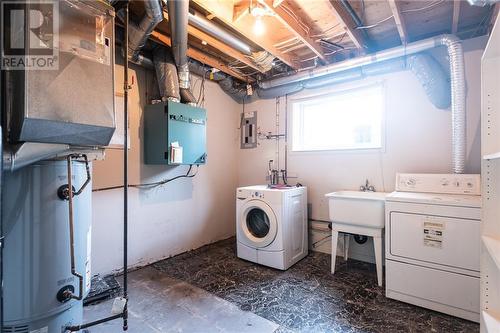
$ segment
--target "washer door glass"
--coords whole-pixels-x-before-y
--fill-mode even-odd
[[[259,248],[263,248],[271,244],[276,237],[278,229],[278,224],[275,214],[269,205],[260,200],[250,200],[241,207],[238,224],[239,224],[238,230],[239,241],[250,247]]]
[[[252,208],[247,214],[246,219],[246,223],[248,230],[254,237],[259,238],[263,238],[267,236],[270,230],[270,220],[266,212],[259,208]]]

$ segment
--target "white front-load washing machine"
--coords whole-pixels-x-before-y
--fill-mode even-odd
[[[236,225],[237,253],[238,257],[250,261],[278,269],[285,270],[306,256],[308,252],[307,229],[307,187],[289,187],[281,189],[272,189],[265,185],[238,187],[236,195]]]

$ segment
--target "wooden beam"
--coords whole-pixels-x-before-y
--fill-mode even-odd
[[[250,0],[243,0],[238,3],[234,3],[233,14],[233,19],[232,17],[233,22],[235,22],[241,19],[241,18],[249,13],[251,3]]]
[[[254,80],[244,76],[232,69],[228,67],[225,63],[202,52],[198,50],[188,46],[187,56],[196,60],[209,66],[217,69],[242,81],[247,82],[253,82]],[[163,33],[157,31],[153,31],[151,35],[153,40],[159,43],[171,47],[171,38]]]
[[[400,5],[399,1],[395,0],[388,0],[389,5],[391,9],[393,16],[395,22],[397,27],[398,33],[400,37],[401,42],[404,46],[408,41],[408,37],[405,23],[401,14]]]
[[[294,58],[288,54],[284,54],[274,46],[272,40],[267,35],[259,36],[254,33],[249,25],[244,23],[249,20],[248,16],[233,22],[234,7],[232,1],[197,0],[194,0],[195,3],[210,13],[215,15],[220,20],[243,36],[252,41],[266,51],[279,59],[284,63],[295,69],[300,69],[300,63]],[[274,19],[271,17],[266,17],[266,19]],[[267,33],[271,34],[272,30]]]
[[[368,49],[369,43],[360,31],[359,29],[356,29],[356,24],[353,19],[345,9],[339,1],[333,0],[329,1],[333,9],[335,14],[337,18],[343,26],[348,35],[357,48],[364,49]]]
[[[307,32],[303,29],[294,17],[282,6],[274,7],[274,0],[262,0],[259,2],[266,6],[267,9],[275,14],[277,19],[295,36],[320,58],[324,61],[327,60],[324,54],[322,47],[315,40],[308,36]]]
[[[245,55],[242,53],[236,50],[221,42],[215,38],[196,28],[192,26],[188,25],[188,34],[205,42],[216,49],[229,56],[262,73],[266,73],[262,68],[258,66]],[[168,21],[168,13],[164,12],[164,19]]]
[[[452,34],[456,34],[458,31],[458,26],[460,14],[460,10],[461,2],[460,0],[454,0],[453,5],[453,13],[452,24],[452,28],[451,30]]]

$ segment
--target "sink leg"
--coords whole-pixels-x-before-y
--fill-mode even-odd
[[[334,230],[332,230],[332,238],[331,261],[331,273],[334,274],[335,270],[336,254],[337,250],[338,236],[338,231]]]
[[[377,278],[378,286],[382,286],[382,272],[383,268],[382,259],[382,240],[381,236],[374,236],[373,238],[375,257],[376,264]]]
[[[348,233],[344,233],[344,260],[347,261],[348,259],[349,242],[350,236]]]

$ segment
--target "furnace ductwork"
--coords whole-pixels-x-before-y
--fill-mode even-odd
[[[159,46],[153,52],[153,61],[157,79],[159,89],[161,97],[163,101],[172,100],[170,101],[180,102],[179,84],[177,72],[177,69],[170,53],[166,48]]]
[[[189,1],[180,1],[168,0],[167,5],[168,9],[172,43],[172,51],[177,70],[180,91],[181,101],[190,104],[196,104],[196,99],[191,91],[190,84],[188,59],[187,55],[188,43],[188,35],[187,31],[189,8]]]
[[[455,35],[442,35],[435,37],[426,39],[409,44],[389,49],[325,66],[283,77],[258,83],[261,89],[268,89],[291,84],[321,77],[331,77],[339,75],[339,73],[356,68],[372,64],[385,62],[384,61],[416,54],[439,46],[446,46],[450,64],[452,131],[453,171],[456,173],[463,173],[465,169],[466,134],[465,120],[465,78],[463,52],[460,40]],[[419,75],[420,79],[424,78],[424,88],[428,94],[431,93],[434,97],[433,85],[443,81],[442,79],[432,82],[428,81],[424,75]],[[428,61],[417,63],[413,58],[413,66],[422,68],[427,67],[433,68],[435,66]],[[432,97],[431,101],[438,102],[436,106],[441,107],[445,105],[441,99]]]
[[[163,19],[163,15],[162,6],[159,0],[145,0],[144,3],[145,14],[138,25],[130,21],[128,27],[129,27],[128,50],[129,57],[131,61],[135,62],[139,61],[139,53],[155,28]],[[124,13],[121,9],[117,14],[123,22],[124,18]]]

